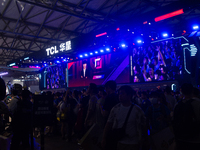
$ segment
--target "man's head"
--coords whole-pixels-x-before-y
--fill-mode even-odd
[[[3,100],[5,98],[6,92],[6,88],[4,80],[1,78],[0,79],[0,100]]]
[[[89,87],[88,88],[88,94],[97,94],[98,93],[98,89],[96,84],[94,83],[90,83]]]
[[[83,63],[83,69],[86,69],[87,67],[87,63]]]
[[[119,99],[121,103],[125,103],[130,102],[133,96],[133,90],[130,86],[126,85],[121,87],[120,86],[119,93]]]
[[[141,94],[141,98],[142,100],[146,100],[148,97],[147,92],[143,91]]]
[[[184,83],[181,87],[181,91],[184,96],[192,96],[193,90],[193,85],[189,83]]]
[[[31,98],[31,92],[28,90],[23,90],[21,96],[23,101],[24,100],[30,100]]]
[[[106,92],[109,94],[116,91],[116,82],[112,80],[111,80],[107,82],[106,81],[105,88]]]

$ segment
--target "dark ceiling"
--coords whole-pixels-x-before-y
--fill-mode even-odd
[[[138,23],[138,21],[152,20],[158,16],[179,9],[183,8],[186,10],[184,14],[173,18],[174,19],[167,19],[167,21],[158,23],[161,26],[168,26],[180,29],[180,26],[184,26],[184,23],[188,20],[195,18],[199,20],[200,12],[199,0],[121,0],[3,0],[0,4],[0,66],[5,66],[8,62],[44,49],[50,44],[55,44],[64,40],[73,39],[82,35],[88,34],[110,26],[118,24],[121,25],[125,24],[134,25]]]

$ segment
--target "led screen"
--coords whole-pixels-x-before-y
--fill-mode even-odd
[[[171,39],[169,40],[165,40],[158,42],[152,43],[144,46],[140,46],[133,48],[132,59],[132,67],[131,69],[132,73],[131,72],[132,79],[131,77],[132,82],[152,82],[159,81],[174,80],[178,80],[182,78],[183,66],[183,53],[181,45],[181,39],[173,40],[175,39]]]
[[[46,77],[45,82],[46,80],[46,89],[55,89],[62,88],[66,87],[65,72],[64,66],[60,64],[57,65],[53,66],[52,66],[45,68],[45,72],[44,76]]]
[[[72,87],[87,86],[91,83],[94,83],[98,85],[102,85],[106,83],[106,82],[110,80],[114,80],[118,83],[128,83],[130,82],[129,69],[129,55],[126,53],[112,53],[108,54],[107,54],[99,56],[95,56],[90,58],[86,58],[75,62],[68,63],[68,87]]]

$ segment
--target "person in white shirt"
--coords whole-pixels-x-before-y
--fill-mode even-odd
[[[81,72],[81,78],[83,78],[87,79],[88,77],[88,72],[89,74],[87,67],[87,63],[83,63],[83,68]]]
[[[130,150],[134,149],[135,150],[139,150],[142,139],[143,134],[147,142],[147,140],[148,134],[147,136],[146,119],[144,113],[141,108],[137,105],[135,104],[132,109],[125,128],[125,134],[126,134],[119,142],[118,140],[117,150]],[[102,146],[106,149],[110,149],[111,148],[108,142],[108,137],[109,131],[114,130],[112,129],[122,128],[129,110],[132,104],[131,102],[133,94],[133,89],[129,86],[125,85],[127,86],[122,86],[119,90],[119,97],[120,103],[113,107],[111,111],[106,125],[104,129],[103,139],[102,142]]]

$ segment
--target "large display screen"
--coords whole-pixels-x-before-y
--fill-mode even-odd
[[[65,76],[66,76],[65,71],[65,67],[63,65],[59,64],[58,65],[52,66],[45,68],[45,75],[43,75],[47,78],[43,79],[46,81],[46,89],[53,89],[64,88],[66,87],[66,83]]]
[[[129,70],[129,56],[127,52],[125,53],[112,53],[99,56],[95,56],[90,58],[86,58],[75,62],[68,63],[68,87],[72,87],[87,86],[91,83],[94,83],[98,85],[102,85],[106,83],[106,82],[110,80],[114,80],[118,83],[129,83],[130,81]]]
[[[170,40],[165,40],[157,42],[154,42],[148,45],[142,46],[140,46],[133,48],[132,59],[131,78],[132,82],[153,82],[158,81],[175,80],[179,80],[182,76],[181,77],[183,70],[183,53],[181,45],[181,39],[168,39]]]

